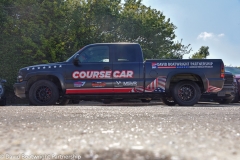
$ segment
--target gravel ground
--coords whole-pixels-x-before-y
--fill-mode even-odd
[[[0,160],[11,159],[70,159],[93,160],[235,160],[240,159],[240,104],[220,105],[212,103],[206,103],[198,104],[193,107],[181,107],[177,106],[173,107],[164,106],[160,103],[113,103],[109,105],[104,105],[97,102],[81,102],[77,105],[59,106],[6,106],[0,108]]]

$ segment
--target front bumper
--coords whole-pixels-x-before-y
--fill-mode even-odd
[[[22,81],[24,82],[16,83],[13,85],[15,95],[20,98],[26,98],[26,81]]]

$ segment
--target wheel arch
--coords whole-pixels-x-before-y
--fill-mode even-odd
[[[169,93],[170,93],[171,87],[172,86],[175,84],[180,81],[189,80],[197,83],[201,91],[201,93],[207,91],[208,87],[208,81],[205,75],[201,72],[172,72],[168,74],[166,81],[166,92]]]
[[[52,82],[57,85],[58,89],[59,89],[60,93],[65,91],[65,87],[63,81],[64,79],[62,75],[58,73],[47,74],[45,73],[31,73],[26,76],[27,78],[27,85],[26,89],[27,93],[28,94],[31,87],[36,81],[41,80],[48,80]]]

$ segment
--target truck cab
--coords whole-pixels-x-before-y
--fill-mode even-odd
[[[144,81],[143,60],[141,49],[139,44],[131,43],[122,43],[117,45],[113,44],[100,44],[90,45],[85,47],[78,52],[71,58],[66,62],[70,62],[65,66],[65,73],[66,94],[74,95],[75,94],[104,94],[125,93],[129,93],[134,87],[138,85],[143,86]]]

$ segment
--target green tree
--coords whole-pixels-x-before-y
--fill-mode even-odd
[[[167,20],[161,11],[156,10],[141,4],[141,0],[125,0],[123,11],[122,11],[120,20],[121,22],[120,28],[122,39],[125,41],[136,42],[141,44],[144,54],[145,58],[150,59],[158,58],[161,59],[167,59],[171,58],[178,59],[182,59],[183,55],[189,53],[191,49],[189,49],[189,45],[186,46],[182,44],[182,41],[178,42],[179,41],[174,41],[176,37],[174,31],[177,27],[171,23],[169,17]]]
[[[199,51],[195,53],[191,56],[188,58],[193,59],[206,59],[208,55],[209,56],[210,55],[209,50],[208,52],[209,48],[208,46],[202,46],[199,50]]]
[[[14,34],[16,30],[16,27],[14,26],[15,22],[16,15],[14,11],[15,10],[14,1],[12,0],[1,0],[0,3],[0,78],[6,79],[7,80],[6,89],[8,94],[12,89],[12,84],[15,82],[16,78],[17,70],[21,67],[22,67],[21,63],[15,53],[17,52],[16,45],[18,43],[18,39],[19,39],[17,34]]]
[[[41,63],[48,63],[60,61],[64,61],[82,47],[88,44],[106,42],[133,42],[140,43],[146,59],[150,59],[157,58],[161,59],[176,58],[181,59],[184,54],[190,53],[189,45],[185,45],[180,41],[175,41],[176,37],[175,32],[176,26],[168,19],[164,16],[162,12],[143,5],[141,0],[126,0],[122,5],[121,0],[20,0],[16,1],[10,0],[1,0],[0,5],[2,11],[0,14],[0,28],[2,32],[0,32],[0,58],[1,69],[0,76],[7,79],[9,83],[7,84],[10,90],[12,90],[12,85],[15,81],[18,70],[23,67]]]
[[[150,8],[143,5],[140,0],[126,0],[124,4],[122,5],[120,0],[103,0],[99,1],[95,0],[89,0],[85,1],[81,1],[81,3],[72,3],[74,6],[71,8],[75,8],[72,15],[71,32],[72,32],[71,36],[74,44],[73,47],[78,49],[85,45],[90,43],[103,42],[133,42],[140,43],[144,52],[144,56],[149,59],[156,58],[176,58],[181,59],[184,54],[188,54],[190,52],[189,45],[186,46],[182,44],[182,41],[173,41],[176,37],[174,31],[176,28],[170,21],[170,19],[166,19],[162,12]]]

